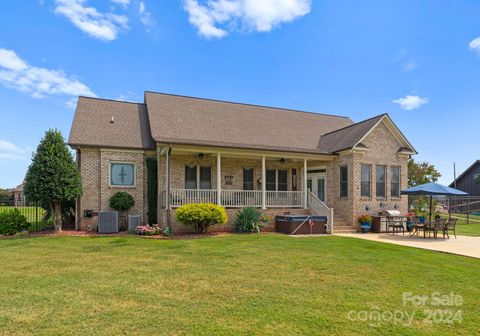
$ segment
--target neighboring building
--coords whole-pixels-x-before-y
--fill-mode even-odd
[[[85,218],[85,210],[109,210],[109,199],[116,191],[125,190],[135,197],[135,205],[131,212],[141,214],[145,221],[147,208],[146,157],[158,158],[158,214],[160,224],[166,224],[167,217],[174,218],[170,210],[186,203],[197,202],[219,203],[227,208],[230,225],[238,208],[251,205],[263,209],[273,218],[278,213],[304,214],[311,212],[327,215],[337,229],[351,228],[359,214],[369,212],[374,214],[383,209],[397,209],[407,213],[407,198],[400,195],[400,190],[407,187],[407,161],[416,151],[386,113],[355,124],[346,117],[174,95],[146,92],[143,103],[135,103],[80,97],[78,103],[69,139],[70,146],[76,150],[83,186],[83,195],[77,202],[78,228],[84,229],[90,224],[95,226],[96,218]],[[184,230],[180,224],[171,223],[176,230]]]
[[[19,185],[15,188],[10,191],[13,193],[14,205],[17,206],[25,205],[25,198],[23,190],[24,188],[24,182],[21,182],[23,183]]]
[[[477,160],[450,184],[450,187],[458,189],[467,193],[471,196],[480,196],[480,160]]]

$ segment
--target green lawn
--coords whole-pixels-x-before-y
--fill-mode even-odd
[[[0,241],[2,268],[0,279],[0,335],[114,335],[127,334],[150,335],[363,335],[472,335],[478,332],[478,317],[480,313],[480,260],[393,245],[340,237],[298,238],[267,234],[244,236],[240,235],[181,241],[148,240],[133,237],[113,238],[37,238]],[[447,294],[454,293],[462,296],[464,301],[461,307],[439,307],[462,311],[463,321],[452,324],[426,322],[424,309],[440,309],[430,305],[418,308],[402,304],[402,292],[410,292],[416,295]],[[416,313],[411,326],[401,322],[384,321],[371,325],[367,322],[349,320],[349,311],[373,310],[383,312],[401,312]]]
[[[457,235],[474,236],[480,236],[480,216],[470,216],[470,218],[475,220],[471,220],[469,224],[467,224],[466,215],[460,214],[455,214],[454,216],[459,218],[456,229]]]

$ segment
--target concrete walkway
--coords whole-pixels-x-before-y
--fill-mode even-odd
[[[480,237],[458,236],[456,240],[452,235],[450,239],[437,238],[437,240],[430,238],[425,239],[422,237],[411,237],[407,234],[403,235],[396,235],[381,233],[374,233],[362,234],[356,233],[354,234],[338,234],[337,236],[351,237],[361,239],[399,245],[412,247],[449,253],[476,258],[480,258]]]

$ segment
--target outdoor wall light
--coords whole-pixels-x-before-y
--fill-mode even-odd
[[[385,207],[385,203],[384,202],[380,202],[380,207],[383,208]]]
[[[396,210],[399,208],[398,204],[395,204],[394,207],[395,211]]]
[[[370,209],[370,208],[367,204],[365,207],[365,211],[369,211]]]
[[[228,185],[232,185],[233,183],[233,176],[231,175],[226,175],[225,178],[225,184]]]

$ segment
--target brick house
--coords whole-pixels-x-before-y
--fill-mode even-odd
[[[96,226],[96,218],[84,216],[88,212],[109,210],[109,199],[116,191],[128,191],[136,201],[131,213],[141,214],[144,222],[147,214],[147,157],[156,158],[158,189],[156,209],[159,224],[164,224],[169,220],[176,231],[186,229],[174,221],[174,209],[183,204],[195,202],[212,202],[225,206],[231,223],[238,208],[252,206],[262,209],[273,219],[275,215],[287,212],[294,214],[314,213],[327,216],[330,229],[341,230],[354,229],[355,219],[361,213],[376,213],[386,208],[407,212],[407,198],[400,195],[400,189],[407,187],[407,160],[417,152],[386,113],[355,124],[346,117],[166,94],[146,92],[143,104],[84,97],[79,98],[68,144],[76,151],[83,184],[83,196],[77,201],[77,230]]]

